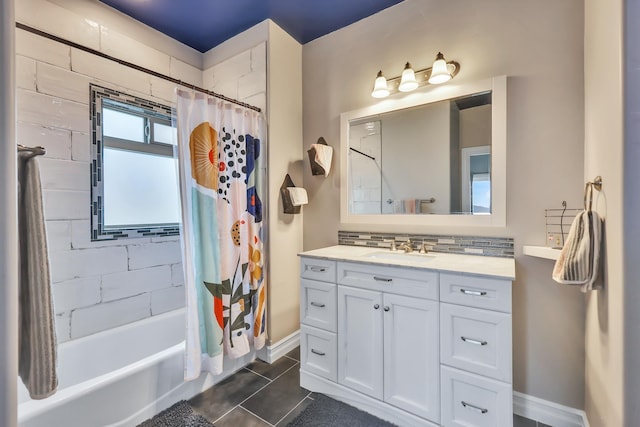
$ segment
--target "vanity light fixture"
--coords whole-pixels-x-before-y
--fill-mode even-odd
[[[374,86],[374,89],[371,95],[375,98],[382,98],[387,97],[390,93],[388,89],[388,84],[386,79],[383,75],[381,69],[377,75]]]
[[[402,92],[409,92],[415,90],[419,85],[416,80],[415,73],[411,66],[409,62],[407,62],[401,76],[401,80],[399,85],[398,90]]]
[[[442,53],[438,52],[432,67],[414,71],[409,62],[407,62],[401,76],[395,77],[388,80],[383,76],[382,71],[378,72],[375,82],[372,97],[377,98],[383,98],[398,92],[409,92],[428,84],[440,84],[448,81],[458,74],[461,65],[455,61],[446,61]]]

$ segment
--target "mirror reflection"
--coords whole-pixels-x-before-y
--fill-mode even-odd
[[[491,156],[492,124],[491,91],[483,92],[358,119],[349,122],[349,152],[348,156],[349,186],[349,213],[358,215],[387,214],[464,214],[485,215],[491,213]]]

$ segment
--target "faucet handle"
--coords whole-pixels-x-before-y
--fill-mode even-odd
[[[431,242],[424,242],[423,240],[419,253],[422,254],[426,254],[431,250],[432,250],[435,245],[436,247],[436,244]]]
[[[395,239],[391,241],[390,248],[391,251],[397,251],[397,247],[396,244]]]

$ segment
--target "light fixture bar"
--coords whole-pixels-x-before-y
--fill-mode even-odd
[[[409,62],[407,62],[401,76],[386,79],[379,70],[374,86],[372,97],[377,98],[384,98],[399,92],[409,92],[424,86],[444,83],[457,75],[460,70],[460,64],[455,61],[446,61],[442,52],[438,52],[432,67],[419,70],[414,72]]]
[[[418,88],[423,87],[430,84],[428,81],[431,75],[432,67],[427,68],[415,71],[415,78],[418,83]],[[390,95],[392,95],[399,92],[398,88],[401,80],[401,76],[397,76],[389,79],[387,79],[387,88],[389,91]],[[451,78],[455,77],[458,73],[460,69],[460,64],[455,61],[447,61],[447,65],[453,70],[451,73]]]

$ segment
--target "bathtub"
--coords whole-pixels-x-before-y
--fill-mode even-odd
[[[125,427],[134,426],[180,400],[188,399],[205,390],[251,361],[253,355],[234,361],[225,374],[218,376],[203,374],[195,381],[183,382],[183,358],[185,327],[185,312],[181,309],[85,337],[60,344],[58,348],[58,369],[59,387],[55,394],[44,400],[31,400],[22,382],[18,379],[18,422],[20,427]]]

